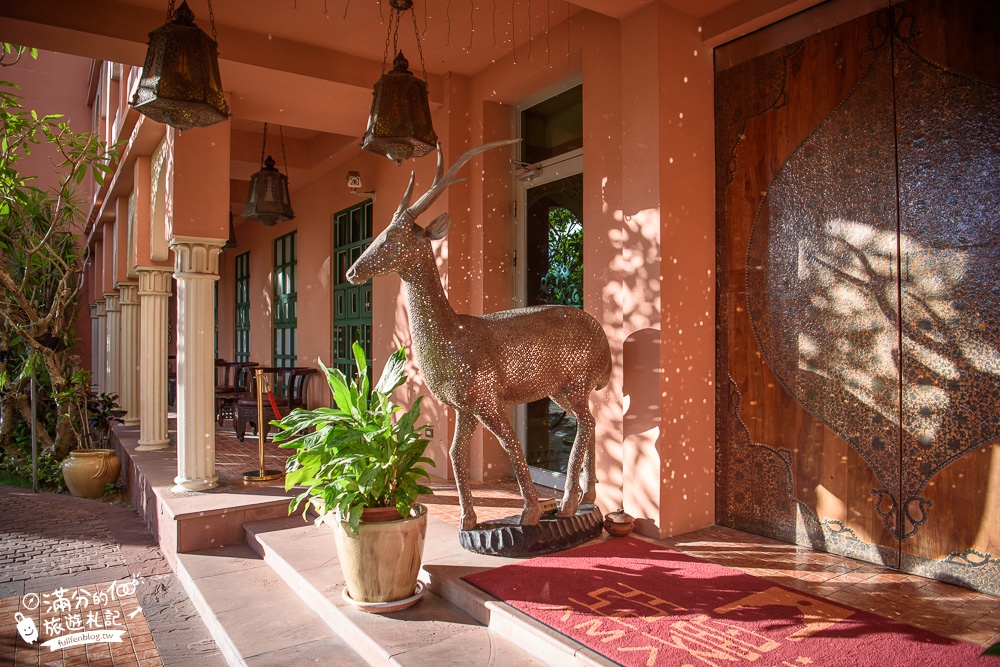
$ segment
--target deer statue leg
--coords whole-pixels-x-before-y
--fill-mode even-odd
[[[581,504],[592,504],[596,502],[596,469],[595,444],[593,440],[586,449],[585,453],[581,485],[582,489]]]
[[[497,406],[481,411],[476,415],[484,426],[497,437],[509,458],[524,501],[520,525],[536,525],[541,517],[541,510],[536,489],[530,475],[526,460],[518,439],[501,407]]]
[[[457,410],[455,432],[450,451],[450,456],[453,467],[462,515],[462,530],[468,530],[474,528],[477,522],[477,518],[468,481],[468,464],[469,444],[477,426],[477,419],[470,410]]]
[[[582,499],[586,502],[592,502],[596,497],[596,483],[594,474],[592,474],[595,425],[595,421],[589,406],[589,391],[571,390],[553,399],[577,419],[577,430],[567,467],[567,479],[563,497],[557,516],[568,517],[575,515]],[[584,480],[584,487],[581,494],[580,472],[581,467],[585,467]]]

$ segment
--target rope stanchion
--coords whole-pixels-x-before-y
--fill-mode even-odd
[[[284,474],[280,471],[265,469],[264,450],[264,443],[266,439],[266,432],[264,428],[264,420],[263,397],[265,380],[261,369],[255,369],[255,375],[257,402],[257,426],[259,449],[259,470],[244,472],[243,477],[244,481],[269,481],[279,478]],[[274,415],[279,416],[276,409]]]

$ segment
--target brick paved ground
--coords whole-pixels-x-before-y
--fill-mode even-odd
[[[222,667],[226,662],[141,519],[133,511],[104,503],[54,494],[33,494],[26,490],[0,486],[0,665],[64,665],[166,667]],[[100,629],[104,619],[116,622],[103,627],[123,629],[122,643],[91,644],[51,652],[38,644],[56,636],[46,631],[46,618],[52,631],[52,618],[86,631]],[[14,612],[31,617],[42,636],[31,647],[16,635]],[[93,597],[116,581],[118,585],[135,580],[134,592],[116,586],[118,593],[96,601]],[[52,609],[61,597],[73,601],[71,610]],[[79,599],[90,600],[85,606]],[[62,635],[71,634],[63,627]]]

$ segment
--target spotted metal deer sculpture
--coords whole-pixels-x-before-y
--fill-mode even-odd
[[[565,491],[557,513],[561,517],[574,516],[580,503],[592,503],[596,496],[594,451],[595,421],[589,406],[590,392],[606,386],[612,369],[608,339],[599,322],[582,310],[567,306],[537,306],[477,316],[457,314],[450,305],[441,282],[431,243],[446,236],[451,221],[445,212],[422,228],[415,221],[449,186],[461,180],[454,177],[470,158],[487,150],[514,142],[501,140],[467,150],[442,176],[443,155],[439,144],[436,174],[431,188],[412,204],[413,174],[392,221],[348,270],[346,278],[358,285],[375,276],[396,272],[401,278],[408,309],[415,358],[429,389],[441,402],[457,410],[456,428],[450,451],[461,506],[463,531],[474,528],[477,522],[468,480],[468,454],[477,419],[497,437],[511,462],[525,504],[520,519],[522,525],[536,525],[542,516],[539,502],[520,443],[507,417],[507,407],[548,397],[577,419],[578,427],[569,458]]]

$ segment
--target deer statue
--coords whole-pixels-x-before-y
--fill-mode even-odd
[[[507,416],[508,406],[549,397],[579,422],[569,458],[566,487],[557,514],[561,518],[575,515],[580,503],[593,503],[596,497],[595,446],[595,421],[589,406],[590,392],[608,384],[612,363],[607,336],[599,323],[585,312],[572,306],[537,306],[477,316],[458,314],[452,308],[443,289],[431,243],[446,236],[451,222],[446,212],[422,228],[415,221],[449,186],[462,180],[454,176],[474,155],[518,140],[488,143],[468,150],[442,176],[443,156],[438,144],[436,173],[431,188],[410,205],[414,182],[413,174],[392,221],[348,270],[346,276],[352,284],[360,284],[375,276],[396,272],[401,278],[407,304],[415,358],[427,385],[436,398],[457,411],[455,432],[450,451],[462,513],[462,530],[473,529],[477,521],[468,480],[468,449],[478,420],[497,437],[509,458],[525,504],[520,519],[521,525],[537,525],[542,513],[523,451]],[[580,477],[583,468],[582,493]]]

